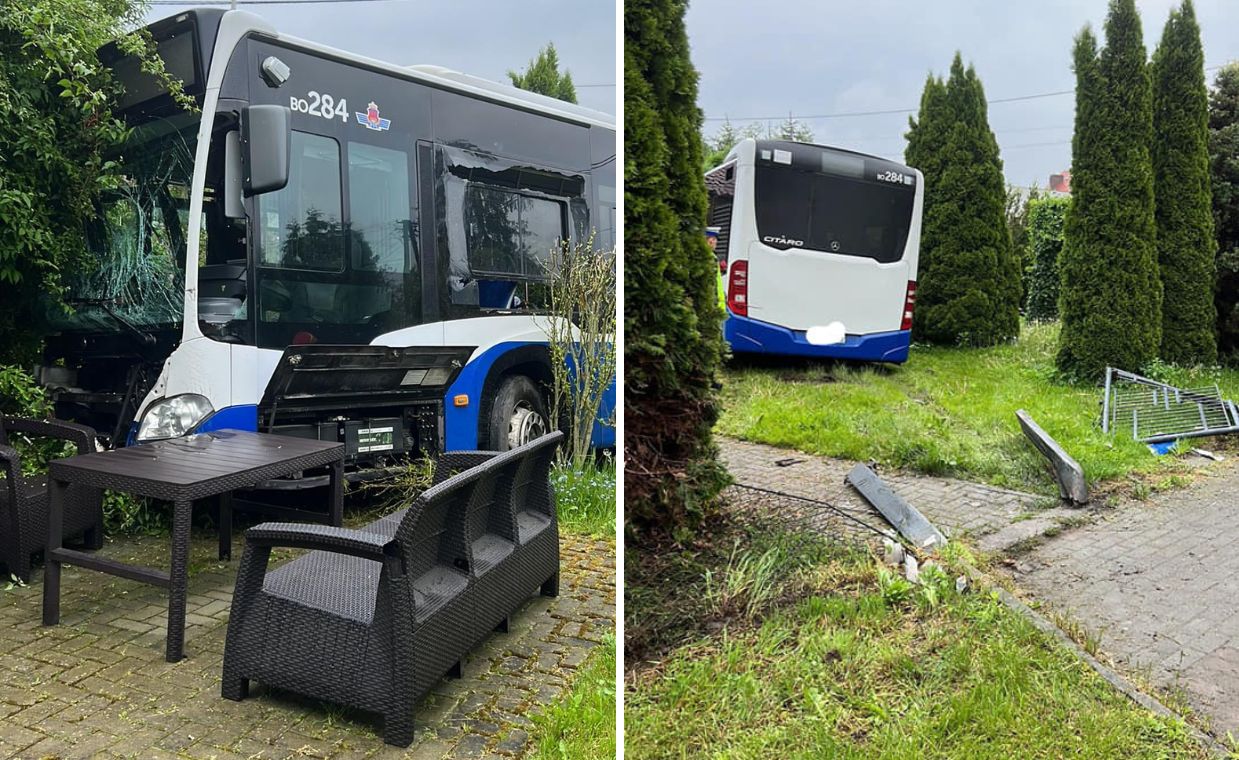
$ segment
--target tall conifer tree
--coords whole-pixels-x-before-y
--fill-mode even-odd
[[[632,530],[661,529],[676,535],[705,516],[726,479],[710,433],[718,408],[713,385],[722,354],[721,314],[716,295],[717,265],[704,240],[706,196],[702,172],[701,113],[696,103],[697,75],[691,64],[684,22],[685,0],[627,0],[625,4],[625,346],[626,430],[625,512]]]
[[[1073,137],[1072,203],[1065,221],[1064,246],[1061,256],[1060,311],[1062,322],[1057,362],[1060,371],[1079,378],[1098,378],[1107,365],[1138,371],[1156,358],[1161,340],[1162,291],[1156,255],[1152,164],[1149,147],[1152,139],[1152,96],[1141,26],[1134,0],[1111,0],[1105,28],[1106,47],[1098,53],[1095,37],[1087,27],[1077,38],[1073,58],[1077,77],[1075,133]]]
[[[916,338],[946,344],[991,345],[1017,336],[1019,328],[1020,264],[1013,250],[1006,222],[1006,193],[997,143],[989,127],[983,86],[972,67],[965,68],[957,52],[947,82],[930,76],[923,93],[920,118],[910,124],[906,161],[926,175],[921,264],[918,270],[918,306],[913,318]]]
[[[1218,314],[1218,351],[1225,360],[1232,363],[1239,358],[1239,63],[1231,63],[1218,71],[1210,97],[1209,112],[1211,180],[1215,234],[1218,246],[1215,303]]]
[[[1199,29],[1191,0],[1184,0],[1182,8],[1172,10],[1152,60],[1154,142],[1152,148],[1159,270],[1163,287],[1161,358],[1177,364],[1215,364],[1217,356],[1215,333],[1216,312],[1213,300],[1215,273],[1215,247],[1209,169],[1208,95],[1204,75],[1204,60]]]

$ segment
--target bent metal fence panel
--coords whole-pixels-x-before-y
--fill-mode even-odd
[[[1208,436],[1239,432],[1239,413],[1233,401],[1223,398],[1217,385],[1190,389],[1177,387],[1115,368],[1107,368],[1103,403],[1102,426],[1104,432],[1129,431],[1135,440],[1147,443],[1159,443],[1185,438]]]

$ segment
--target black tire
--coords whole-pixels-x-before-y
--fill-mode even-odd
[[[490,410],[488,421],[488,440],[482,441],[490,451],[505,451],[552,431],[546,407],[546,401],[534,382],[525,375],[512,375],[502,379]]]

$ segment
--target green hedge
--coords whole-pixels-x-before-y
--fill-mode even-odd
[[[1033,321],[1048,321],[1058,318],[1058,304],[1060,284],[1059,257],[1062,249],[1064,217],[1071,201],[1066,197],[1044,197],[1030,202],[1028,212],[1028,236],[1033,259],[1032,270],[1028,279],[1027,317]]]

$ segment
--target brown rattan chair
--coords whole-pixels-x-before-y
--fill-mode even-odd
[[[0,458],[6,478],[0,491],[0,559],[9,571],[27,583],[30,579],[32,556],[46,548],[49,536],[48,515],[48,490],[46,476],[23,476],[21,457],[12,445],[11,436],[18,435],[29,438],[49,438],[63,440],[75,445],[79,454],[95,452],[96,432],[89,427],[59,420],[35,420],[4,416],[0,421]],[[67,538],[81,535],[86,545],[93,549],[101,548],[103,539],[102,495],[97,489],[76,485],[68,488],[65,495],[64,528],[63,535]]]
[[[460,659],[495,630],[506,631],[508,618],[531,594],[558,595],[559,546],[550,468],[562,433],[555,432],[509,452],[452,452],[439,458],[434,484],[405,509],[357,529],[290,523],[264,523],[248,530],[234,595],[224,654],[222,696],[236,701],[246,696],[250,680],[381,714],[385,742],[405,747],[413,740],[413,705],[445,675],[460,675]],[[267,570],[272,547],[311,548],[309,553],[275,569]]]

